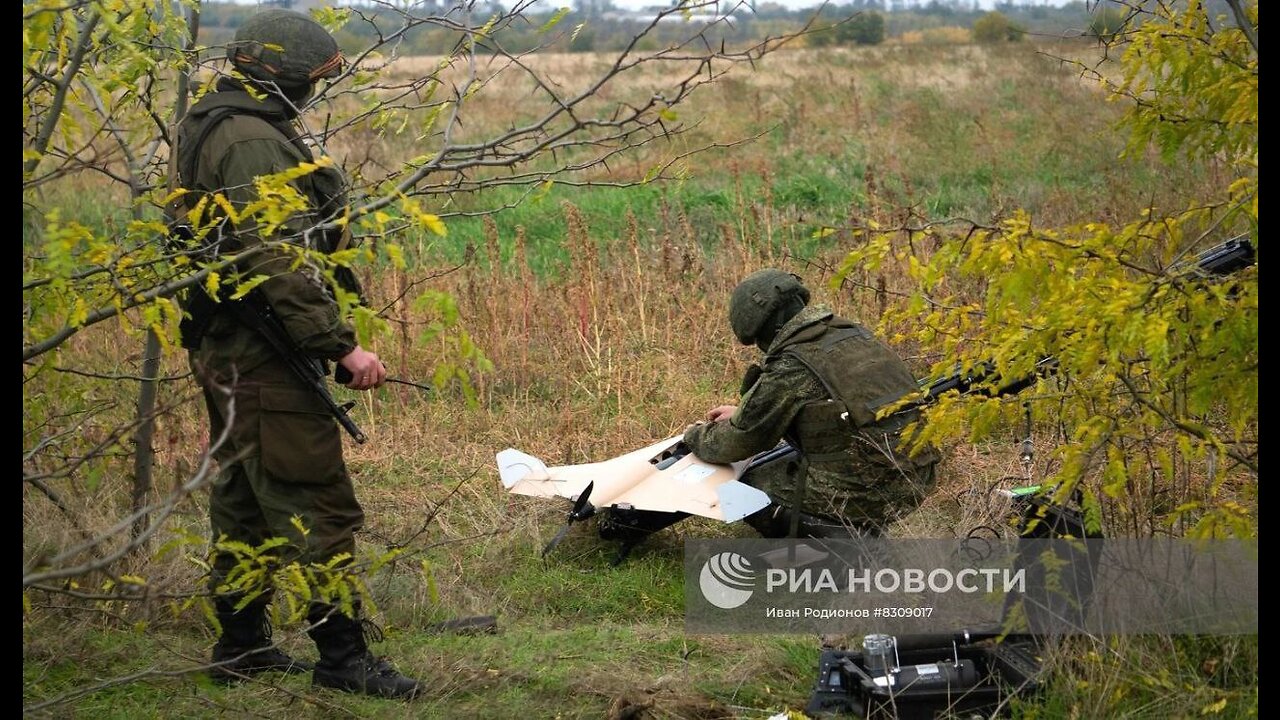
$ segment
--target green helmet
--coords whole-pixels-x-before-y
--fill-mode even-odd
[[[305,14],[283,9],[272,9],[254,15],[240,26],[227,53],[236,68],[248,77],[261,82],[274,83],[284,88],[308,87],[318,79],[332,77],[340,74],[343,59],[336,41],[321,25]]]
[[[796,275],[777,269],[771,268],[755,272],[742,281],[732,292],[729,311],[730,324],[737,339],[744,345],[756,343],[766,334],[770,341],[779,324],[777,316],[779,310],[797,305],[786,301],[796,298],[800,307],[807,304],[811,295]]]

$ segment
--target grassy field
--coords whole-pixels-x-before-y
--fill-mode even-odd
[[[619,190],[557,187],[493,218],[453,220],[447,238],[403,238],[413,262],[407,270],[369,269],[366,286],[389,325],[373,346],[396,375],[425,380],[458,357],[456,341],[419,342],[437,316],[409,301],[426,288],[456,297],[460,325],[494,366],[486,372],[470,366],[476,401],[468,404],[456,384],[431,392],[391,385],[373,394],[347,394],[371,443],[348,447],[348,462],[370,522],[358,539],[374,552],[412,536],[407,556],[371,579],[387,641],[376,649],[432,688],[413,705],[311,690],[306,675],[223,688],[184,671],[203,662],[214,639],[196,609],[174,609],[162,596],[200,587],[199,558],[137,559],[129,570],[147,578],[153,600],[82,602],[64,593],[31,592],[23,626],[24,708],[71,696],[31,716],[90,717],[759,718],[803,706],[815,677],[819,638],[808,636],[688,636],[683,629],[682,543],[685,538],[750,534],[746,528],[690,520],[658,535],[619,568],[588,528],[578,528],[546,563],[537,554],[562,523],[564,507],[507,496],[498,481],[493,454],[511,445],[555,463],[604,459],[677,432],[713,405],[732,400],[753,351],[734,344],[725,316],[727,292],[749,271],[776,264],[802,274],[820,302],[873,324],[884,301],[871,292],[826,283],[850,242],[849,226],[962,217],[984,222],[1024,207],[1042,224],[1131,218],[1146,206],[1177,207],[1220,180],[1213,165],[1165,164],[1152,154],[1120,159],[1125,139],[1113,126],[1121,110],[1052,55],[1080,56],[1086,46],[989,48],[973,46],[808,50],[773,55],[754,72],[737,72],[696,96],[680,117],[699,124],[682,143],[761,136],[754,143],[698,156],[678,182]],[[1257,716],[1257,639],[1079,641],[1056,655],[1045,696],[1012,706],[1018,718]],[[978,489],[1020,481],[1014,428],[1007,445],[946,447],[939,491],[894,532],[896,536],[952,537],[1001,516]],[[107,528],[128,506],[127,445],[121,458],[61,482],[65,512],[24,486],[24,561],[77,541],[81,531]],[[165,384],[161,401],[175,405],[157,429],[159,486],[180,482],[197,463],[205,432],[189,379]],[[54,373],[23,389],[29,417],[49,412],[62,397],[129,410],[135,385]],[[104,325],[74,339],[58,362],[105,372],[136,372],[141,340]],[[119,198],[74,187],[44,201],[105,224],[118,217]],[[443,618],[497,614],[500,632],[481,636],[428,635],[420,628]],[[204,508],[198,498],[179,509],[172,527],[204,533]],[[296,626],[276,631],[285,648],[311,659],[315,651]],[[682,152],[682,145],[601,172],[634,177],[663,153]],[[921,375],[938,359],[906,345],[899,348]],[[597,57],[553,57],[568,78]],[[457,199],[461,208],[504,204],[515,195]],[[185,359],[166,356],[166,372],[182,374]],[[893,291],[897,277],[865,278]],[[105,429],[91,424],[81,430],[89,440]],[[492,123],[505,121],[497,99]]]

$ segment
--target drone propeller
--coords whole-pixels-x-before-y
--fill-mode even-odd
[[[572,509],[569,513],[565,524],[543,550],[542,554],[544,558],[564,539],[573,523],[591,517],[595,512],[595,507],[588,502],[595,482],[591,481],[577,497]]]

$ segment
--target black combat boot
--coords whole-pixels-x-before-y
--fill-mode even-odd
[[[231,600],[219,598],[215,601],[216,614],[223,631],[212,652],[212,662],[216,664],[208,670],[210,677],[217,682],[233,682],[262,672],[277,671],[288,673],[302,673],[312,669],[311,664],[295,660],[271,644],[271,627],[266,615],[266,602],[253,602],[237,613]]]
[[[424,690],[419,682],[401,674],[384,659],[375,656],[368,650],[363,624],[330,605],[315,604],[311,607],[308,619],[312,626],[308,632],[317,645],[320,657],[313,671],[313,685],[333,688],[348,692],[375,695],[390,698],[413,698]]]

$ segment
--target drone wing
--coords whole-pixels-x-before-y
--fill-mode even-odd
[[[627,507],[637,510],[667,512],[683,512],[728,522],[734,522],[768,505],[770,500],[766,493],[737,481],[747,462],[723,465],[704,462],[688,451],[679,435],[606,461],[591,464],[548,467],[535,457],[510,448],[497,454],[497,463],[503,484],[510,492],[538,497],[574,498],[593,482],[592,503],[597,507]]]

